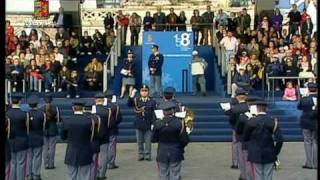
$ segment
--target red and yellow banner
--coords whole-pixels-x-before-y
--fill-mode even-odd
[[[35,0],[34,3],[34,15],[35,19],[48,19],[49,17],[49,0]]]

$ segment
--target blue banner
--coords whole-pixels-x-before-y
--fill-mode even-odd
[[[143,73],[143,83],[150,85],[150,80],[148,63],[149,57],[152,53],[151,49],[154,44],[159,45],[159,51],[164,57],[164,61],[162,69],[162,87],[164,88],[170,86],[174,87],[177,92],[192,92],[192,79],[190,65],[192,58],[192,52],[194,47],[193,42],[193,32],[143,32],[143,47],[142,51],[143,59],[142,57],[143,65],[142,63]]]

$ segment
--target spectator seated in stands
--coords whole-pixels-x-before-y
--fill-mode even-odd
[[[246,73],[249,75],[250,83],[249,83],[251,87],[256,88],[257,85],[260,80],[260,78],[259,78],[257,69],[253,69],[253,67],[250,63],[246,65]]]
[[[81,37],[80,42],[80,46],[79,50],[81,55],[88,54],[88,55],[92,55],[93,47],[93,41],[91,37],[91,36],[88,35],[88,31],[84,31],[84,35]]]
[[[13,64],[10,69],[10,76],[12,87],[13,92],[15,92],[21,89],[22,87],[22,81],[24,78],[24,70],[23,65],[21,65],[20,61],[18,56],[14,56],[16,57],[13,57]]]
[[[286,88],[285,88],[283,97],[282,98],[283,100],[292,101],[296,101],[297,99],[296,92],[297,94],[297,89],[295,88],[294,87],[292,82],[290,81],[289,80],[286,84]]]
[[[76,70],[75,70],[71,71],[71,72],[69,80],[65,81],[67,82],[67,89],[68,91],[67,98],[69,98],[72,96],[70,95],[75,95],[76,99],[77,98],[81,97],[79,95],[79,86],[78,81],[79,83],[79,78],[78,74]]]
[[[95,89],[100,86],[102,85],[103,66],[96,58],[95,58],[93,58],[91,62],[86,66],[84,70],[85,72],[85,80],[87,84],[90,88]]]
[[[76,58],[78,56],[79,52],[79,37],[76,32],[72,32],[70,39],[70,51],[69,53],[71,58]]]
[[[103,35],[97,30],[96,30],[94,35],[93,36],[93,44],[94,52],[97,54],[103,54],[105,53],[104,44]]]
[[[104,38],[105,42],[104,40],[105,48],[106,55],[109,54],[110,51],[112,46],[113,46],[114,41],[115,37],[114,31],[110,31]]]
[[[66,90],[67,86],[67,82],[69,81],[70,77],[70,72],[67,67],[68,66],[63,65],[65,66],[62,66],[62,68],[59,73],[58,81],[59,87],[58,92],[60,92],[64,90]]]
[[[29,84],[29,90],[33,91],[37,91],[39,90],[38,87],[38,81],[43,79],[43,76],[42,76],[40,67],[37,65],[35,59],[31,59],[30,63],[31,64],[27,66],[26,71],[28,76]]]
[[[231,86],[232,95],[230,96],[233,98],[235,97],[236,93],[235,93],[237,88],[239,88],[239,83],[244,83],[248,84],[250,83],[250,79],[249,75],[245,72],[245,68],[244,67],[240,67],[239,70],[240,71],[236,73],[234,77],[232,82],[233,82]]]

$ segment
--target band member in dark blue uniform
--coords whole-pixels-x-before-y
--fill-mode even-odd
[[[102,104],[104,104],[104,96],[106,96],[102,93],[98,93],[95,95],[96,101],[95,99],[96,104],[95,106],[96,110],[95,114],[99,116],[101,121],[99,133],[100,143],[99,163],[97,179],[105,179],[108,167],[108,157],[109,141],[110,131],[112,127],[111,120],[112,122],[112,112],[111,108],[106,107]]]
[[[176,91],[174,87],[168,87],[164,89],[163,96],[163,101],[161,102],[171,101],[175,103],[176,105],[176,112],[180,112],[183,111],[182,106],[182,105],[175,97],[175,93]]]
[[[119,133],[119,124],[121,123],[122,119],[122,115],[121,110],[119,106],[116,102],[112,102],[112,97],[114,96],[114,92],[111,90],[107,90],[109,91],[105,92],[105,97],[107,101],[107,105],[106,106],[112,110],[112,119],[111,121],[112,127],[110,130],[109,142],[108,159],[108,168],[111,169],[115,169],[119,167],[115,164],[116,155],[117,137]]]
[[[60,111],[58,107],[54,105],[51,104],[52,100],[52,96],[50,94],[46,94],[44,98],[45,104],[43,108],[42,108],[46,116],[47,127],[44,133],[44,144],[43,149],[44,163],[45,169],[53,169],[55,168],[54,164],[55,160],[55,155],[56,145],[58,133],[58,126],[61,122]]]
[[[21,94],[15,94],[11,96],[12,104],[11,108],[7,111],[6,115],[8,124],[8,131],[9,143],[11,154],[11,170],[9,180],[24,180],[26,176],[26,166],[28,145],[29,123],[29,113],[25,112],[20,109],[20,104],[22,96]]]
[[[136,120],[134,121],[134,125],[136,129],[136,133],[138,148],[138,161],[146,160],[151,162],[151,127],[153,123],[156,119],[154,112],[156,108],[156,101],[152,99],[149,95],[149,89],[147,85],[143,85],[141,89],[140,90],[140,97],[129,97],[128,102],[128,106],[133,107],[136,114]]]
[[[44,133],[46,126],[46,120],[45,113],[41,110],[37,108],[38,102],[39,104],[39,100],[38,96],[33,95],[28,98],[28,103],[31,109],[29,111],[30,119],[29,128],[30,126],[29,139],[29,153],[27,165],[28,165],[27,173],[28,179],[35,180],[40,180],[41,178],[40,174],[42,158],[42,148],[44,143],[43,141]]]
[[[64,162],[67,166],[67,174],[69,180],[90,180],[90,169],[92,161],[93,153],[92,142],[94,134],[94,120],[87,116],[83,114],[83,108],[84,102],[78,101],[73,102],[73,107],[74,114],[71,115],[70,118],[63,120],[64,126],[61,135],[62,140],[67,140],[67,146],[65,158]]]
[[[159,47],[157,45],[153,45],[152,48],[152,53],[149,57],[148,65],[149,69],[150,79],[150,96],[161,96],[162,87],[162,83],[161,79],[162,75],[162,67],[164,59],[162,54],[158,52]]]
[[[9,179],[11,172],[9,171],[11,171],[10,167],[11,169],[10,163],[11,159],[11,155],[9,141],[9,132],[10,124],[7,117],[5,119],[6,134],[5,147],[5,180],[9,180]],[[5,112],[7,113],[7,111],[8,107],[6,106]]]
[[[317,113],[317,108],[315,108],[317,104],[314,104],[314,100],[317,101],[317,84],[313,83],[308,83],[308,88],[309,92],[307,96],[301,98],[298,104],[298,110],[302,110],[302,114],[300,118],[300,126],[301,126],[304,138],[304,145],[306,157],[306,161],[304,166],[303,164],[303,168],[310,169],[317,169],[318,162],[317,161],[317,134],[316,130],[317,124],[317,116],[312,115],[316,113]]]
[[[248,106],[246,102],[246,100],[248,93],[247,91],[241,88],[238,88],[236,91],[236,99],[237,101],[232,105],[231,106],[230,110],[226,110],[225,114],[230,116],[229,121],[230,124],[232,129],[232,164],[231,168],[234,169],[238,169],[239,161],[239,152],[241,149],[241,144],[239,140],[239,136],[237,136],[235,130],[235,126],[238,120],[240,114],[248,111]],[[240,174],[240,178],[244,178],[244,174]]]
[[[185,146],[189,143],[189,138],[184,125],[184,122],[174,116],[176,105],[173,101],[168,101],[160,104],[158,108],[163,110],[164,118],[155,122],[153,130],[152,142],[158,142],[157,158],[156,159],[158,163],[160,172],[160,180],[178,180],[182,178],[180,174],[181,170],[181,163],[184,158],[183,154]]]
[[[278,120],[275,118],[271,117],[266,113],[267,107],[267,103],[263,101],[256,101],[255,103],[257,109],[257,113],[256,117],[252,117],[249,121],[247,126],[244,131],[243,138],[244,141],[248,141],[248,161],[252,163],[253,167],[253,175],[255,180],[272,180],[273,171],[273,167],[276,160],[281,150],[283,143],[283,139],[282,134],[280,130]]]
[[[84,115],[94,120],[94,133],[92,141],[93,157],[93,161],[90,168],[90,180],[96,180],[97,173],[98,169],[98,160],[100,149],[100,143],[99,134],[101,124],[101,120],[100,117],[95,114],[92,114],[92,105],[88,103],[86,103],[83,111]]]

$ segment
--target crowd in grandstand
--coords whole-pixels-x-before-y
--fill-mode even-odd
[[[250,84],[251,88],[258,89],[262,87],[263,79],[267,76],[287,76],[307,78],[312,82],[317,75],[317,38],[310,16],[305,10],[299,12],[294,4],[288,16],[289,20],[289,29],[284,28],[283,16],[277,7],[271,17],[263,16],[255,29],[251,28],[251,18],[245,8],[240,12],[233,12],[229,15],[221,9],[214,13],[208,5],[206,12],[201,13],[196,8],[192,17],[188,19],[183,10],[177,15],[172,7],[167,15],[159,7],[153,15],[148,10],[142,19],[137,13],[125,14],[120,10],[117,14],[107,13],[104,22],[105,32],[95,31],[91,37],[86,30],[81,36],[75,31],[58,28],[54,39],[49,37],[45,32],[39,33],[35,28],[28,34],[23,30],[18,36],[8,20],[6,24],[6,76],[10,81],[14,90],[20,89],[22,79],[27,79],[29,90],[39,91],[39,83],[44,82],[44,88],[46,92],[51,92],[55,87],[58,91],[69,90],[68,97],[73,93],[78,97],[78,88],[79,76],[76,70],[78,57],[85,54],[89,55],[96,54],[108,54],[115,38],[115,29],[121,26],[122,45],[126,44],[127,31],[128,27],[131,34],[130,42],[132,46],[138,45],[141,28],[145,31],[185,31],[189,20],[193,32],[195,45],[213,45],[215,40],[225,48],[226,72],[230,71],[232,78],[232,96],[236,95],[235,91],[239,82],[245,82]],[[84,70],[86,86],[95,89],[101,87],[103,67],[97,59],[93,58]],[[275,80],[275,90],[282,90],[287,81]],[[289,83],[292,87],[297,87],[297,79]],[[213,26],[218,30],[214,36]]]

